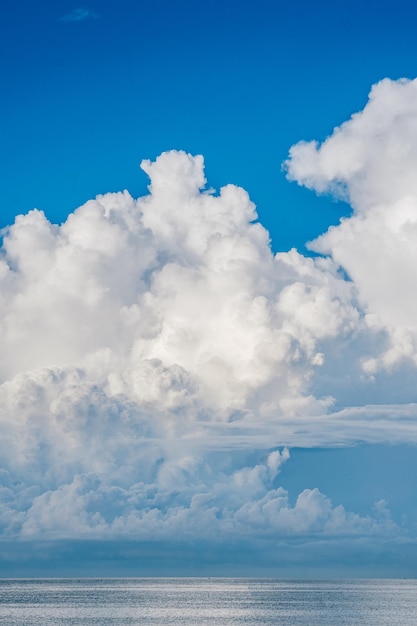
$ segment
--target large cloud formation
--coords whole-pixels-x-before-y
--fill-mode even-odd
[[[342,193],[351,202],[354,213],[310,245],[319,255],[310,259],[293,250],[273,256],[267,231],[258,223],[255,208],[244,190],[229,184],[217,194],[206,188],[202,157],[173,151],[141,164],[151,181],[148,195],[135,201],[127,192],[102,195],[79,208],[60,226],[51,224],[40,210],[32,210],[4,231],[0,262],[0,339],[2,348],[0,398],[2,476],[0,522],[5,538],[116,538],[155,539],[241,536],[247,538],[303,535],[390,534],[394,527],[387,514],[364,518],[335,505],[316,489],[302,491],[293,503],[279,484],[279,470],[290,454],[285,446],[345,444],[357,441],[416,440],[414,395],[417,359],[416,299],[413,290],[417,212],[417,185],[414,173],[417,156],[417,82],[383,81],[372,90],[368,106],[339,128],[322,144],[301,142],[292,148],[286,167],[289,177],[320,192]],[[408,402],[399,404],[398,388]],[[375,405],[362,406],[364,396]]]

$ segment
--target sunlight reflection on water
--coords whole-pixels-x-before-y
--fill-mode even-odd
[[[0,623],[9,626],[140,626],[156,625],[197,626],[273,625],[278,626],[359,626],[415,626],[417,611],[417,580],[356,580],[334,581],[252,579],[177,579],[153,579],[118,579],[0,580]]]

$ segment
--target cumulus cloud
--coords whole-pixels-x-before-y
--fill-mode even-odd
[[[414,291],[416,259],[417,183],[415,172],[417,157],[417,81],[400,80],[394,81],[386,79],[374,86],[370,94],[368,103],[362,112],[355,114],[320,145],[316,142],[302,142],[292,147],[286,166],[289,178],[316,191],[340,194],[349,200],[354,214],[310,244],[311,249],[321,254],[328,255],[345,270],[355,285],[359,304],[366,314],[364,320],[370,334],[374,335],[382,348],[379,353],[363,354],[363,371],[371,375],[382,369],[390,369],[407,359],[414,367],[417,362],[417,302]]]
[[[4,234],[1,265],[3,358],[0,373],[3,382],[18,374],[43,368],[76,366],[82,368],[88,379],[101,384],[111,396],[123,394],[132,401],[166,407],[184,417],[186,404],[194,416],[228,420],[240,412],[254,411],[261,415],[294,414],[301,411],[322,412],[328,401],[307,394],[312,371],[323,363],[320,341],[352,332],[360,315],[352,303],[351,287],[333,268],[331,262],[307,260],[296,252],[272,256],[267,232],[256,220],[256,211],[246,192],[229,184],[217,197],[201,190],[204,182],[202,159],[173,151],[142,165],[151,177],[150,195],[135,201],[126,192],[101,196],[76,210],[61,227],[50,224],[42,212],[35,210],[18,218]],[[174,417],[172,427],[182,418]]]
[[[263,463],[230,472],[219,472],[212,484],[207,485],[207,477],[201,474],[198,460],[190,456],[171,462],[162,462],[157,470],[155,484],[134,483],[126,486],[110,484],[104,475],[90,474],[76,475],[71,482],[60,485],[57,489],[45,491],[33,499],[29,508],[13,519],[13,528],[5,527],[3,532],[6,536],[15,531],[18,522],[20,537],[26,540],[41,537],[49,539],[78,537],[84,539],[133,538],[139,541],[181,539],[198,540],[203,534],[205,541],[215,541],[220,537],[226,542],[260,537],[273,539],[278,536],[309,535],[315,536],[342,535],[391,535],[396,529],[386,508],[382,506],[384,514],[380,520],[380,502],[375,519],[346,512],[342,506],[333,506],[330,500],[316,489],[307,489],[300,493],[294,505],[290,504],[288,493],[281,487],[273,487],[279,466],[289,458],[289,452],[285,449],[280,453],[274,450]]]
[[[312,373],[324,360],[319,348],[321,340],[351,333],[359,314],[351,302],[351,288],[328,263],[304,258],[295,251],[273,257],[266,230],[257,222],[255,208],[245,191],[229,184],[216,196],[205,190],[203,159],[172,151],[142,165],[151,178],[148,196],[134,200],[127,192],[101,196],[79,208],[60,226],[52,225],[39,210],[20,217],[3,234],[1,267],[2,295],[2,323],[0,332],[3,349],[0,394],[3,433],[1,450],[9,490],[2,514],[5,534],[28,536],[136,535],[176,533],[182,527],[192,534],[213,518],[217,530],[244,524],[246,498],[269,499],[290,511],[286,496],[272,484],[289,452],[271,452],[264,463],[249,467],[241,460],[216,460],[216,470],[212,467],[215,451],[249,447],[229,426],[238,423],[244,437],[260,420],[275,421],[277,417],[323,413],[331,400],[312,396],[308,388]],[[267,435],[259,448],[273,447]],[[224,442],[209,445],[216,437]]]
[[[310,245],[320,255],[308,259],[295,250],[272,255],[268,233],[258,221],[255,208],[245,190],[228,184],[216,195],[207,189],[202,157],[171,151],[141,165],[150,178],[149,194],[136,200],[126,192],[101,195],[75,210],[62,225],[51,224],[42,212],[35,209],[4,230],[0,259],[0,335],[2,358],[0,365],[0,454],[3,466],[0,523],[6,538],[130,538],[168,540],[173,537],[196,539],[203,531],[210,536],[258,538],[296,535],[388,535],[396,530],[387,512],[362,517],[346,510],[315,489],[304,490],[294,500],[279,484],[279,473],[291,446],[350,445],[359,441],[417,441],[415,393],[416,365],[413,291],[410,287],[414,274],[414,159],[416,83],[384,81],[372,90],[369,104],[321,145],[303,142],[292,148],[286,167],[289,177],[318,191],[340,192],[351,201],[354,213]]]

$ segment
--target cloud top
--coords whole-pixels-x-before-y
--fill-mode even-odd
[[[302,142],[292,147],[286,166],[289,178],[319,192],[331,192],[339,188],[347,196],[354,210],[353,216],[330,230],[310,245],[312,249],[322,254],[329,255],[348,273],[355,285],[361,307],[365,312],[368,325],[374,329],[379,328],[389,333],[386,348],[380,355],[366,359],[365,368],[371,373],[383,368],[390,368],[406,359],[416,362],[416,333],[417,303],[412,286],[415,282],[417,206],[417,181],[415,174],[417,159],[417,81],[385,79],[372,88],[367,106],[340,127],[322,144]]]
[[[415,106],[417,95],[417,81],[402,80],[394,81],[386,79],[373,86],[369,96],[369,100],[363,111],[355,114],[346,122],[334,130],[333,134],[322,143],[301,141],[290,149],[290,159],[285,163],[289,178],[319,192],[332,192],[340,190],[341,195],[346,195],[354,210],[359,213],[364,213],[379,204],[395,203],[402,197],[415,196],[417,192],[417,183],[408,165],[416,158],[417,146],[416,126],[417,120]]]

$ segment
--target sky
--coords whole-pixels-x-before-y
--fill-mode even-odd
[[[417,299],[414,288],[417,278],[417,43],[414,30],[416,10],[411,1],[381,2],[210,2],[151,3],[97,0],[85,3],[25,1],[4,8],[0,29],[2,92],[0,194],[0,343],[0,576],[186,576],[417,577],[417,546]]]

